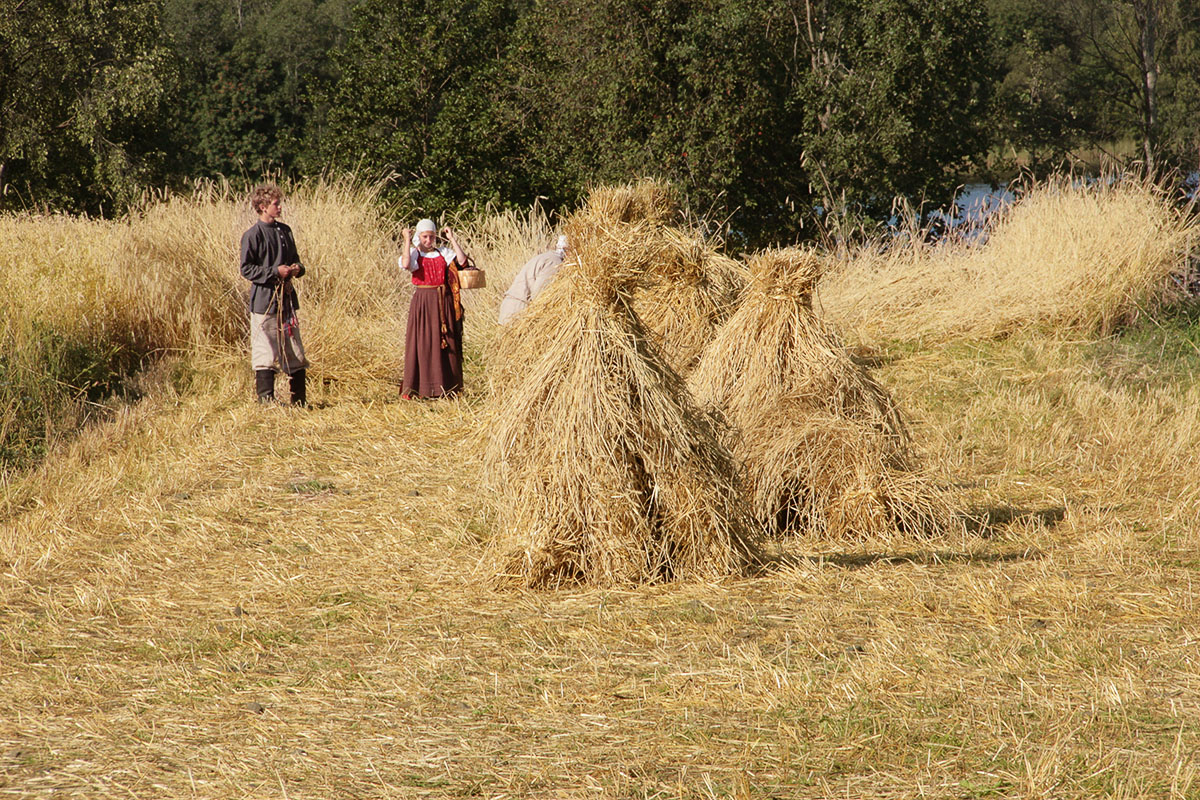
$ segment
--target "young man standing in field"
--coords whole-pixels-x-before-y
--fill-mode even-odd
[[[249,298],[252,367],[255,372],[256,394],[260,403],[274,402],[275,372],[277,368],[289,375],[291,403],[302,406],[306,404],[306,369],[308,365],[300,336],[296,314],[299,299],[291,280],[305,275],[305,267],[301,264],[290,226],[278,221],[282,211],[282,192],[275,184],[264,184],[254,189],[249,201],[260,219],[242,236],[240,273],[252,283]]]

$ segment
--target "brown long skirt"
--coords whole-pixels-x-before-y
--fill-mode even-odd
[[[454,319],[453,299],[448,289],[441,298],[437,287],[415,287],[410,305],[407,323],[403,387],[402,394],[415,394],[427,397],[439,397],[460,392],[463,385],[462,358],[462,321]],[[441,348],[441,317],[447,321],[447,348]],[[439,301],[443,316],[439,317]]]

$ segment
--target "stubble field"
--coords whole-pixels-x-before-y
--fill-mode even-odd
[[[719,582],[536,591],[493,588],[484,551],[494,525],[478,475],[493,308],[510,275],[552,232],[543,218],[498,217],[469,231],[493,287],[469,300],[467,392],[455,401],[401,403],[394,386],[405,294],[350,291],[336,276],[372,271],[388,281],[387,230],[375,228],[368,256],[326,245],[320,197],[298,196],[292,218],[302,255],[331,276],[309,290],[304,322],[314,361],[310,410],[254,406],[236,338],[219,323],[179,322],[161,335],[182,351],[190,336],[205,342],[185,378],[163,378],[133,406],[107,414],[33,468],[6,476],[0,511],[0,795],[23,797],[449,797],[640,798],[947,797],[1200,797],[1200,533],[1200,401],[1196,316],[1187,304],[1127,320],[1104,311],[1101,331],[1021,308],[1010,295],[995,320],[965,309],[980,326],[946,325],[952,301],[879,295],[868,309],[858,292],[862,276],[953,262],[966,273],[977,256],[923,251],[883,267],[864,256],[828,278],[821,306],[905,412],[924,461],[966,523],[966,531],[929,541],[896,538],[850,544],[791,537],[774,542],[765,564]],[[240,226],[239,210],[220,210],[211,270],[229,284],[222,236]]]

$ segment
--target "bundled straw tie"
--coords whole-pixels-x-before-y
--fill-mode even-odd
[[[752,275],[752,286],[766,298],[781,302],[801,302],[810,305],[813,294],[823,272],[823,268],[820,258],[811,251],[800,248],[790,248],[784,250],[770,251],[757,255],[751,260],[749,268]]]

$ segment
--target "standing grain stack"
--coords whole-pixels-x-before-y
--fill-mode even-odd
[[[679,375],[672,369],[631,307],[631,298],[640,276],[671,255],[675,242],[666,235],[652,203],[640,219],[636,191],[609,190],[566,222],[565,230],[574,251],[551,286],[503,335],[495,361],[505,364],[501,383],[493,383],[485,466],[501,528],[488,553],[501,582],[539,587],[578,583],[605,585],[724,576],[739,571],[755,553],[753,529],[738,487],[732,456],[718,439],[708,418],[695,408]]]
[[[670,184],[657,180],[644,180],[631,185],[598,188],[591,193],[581,215],[608,223],[638,222],[650,226],[661,236],[670,240],[671,246],[659,252],[659,260],[649,264],[637,274],[633,297],[633,307],[673,368],[685,376],[696,365],[705,346],[732,312],[746,281],[745,269],[737,262],[719,253],[716,243],[687,226],[676,192]],[[636,243],[618,243],[617,257],[624,256]]]
[[[775,533],[806,533],[830,539],[869,538],[896,533],[927,533],[949,525],[950,513],[911,468],[908,435],[891,396],[851,359],[843,346],[812,309],[813,292],[822,272],[819,257],[801,248],[762,253],[750,262],[750,282],[741,303],[705,351],[688,384],[701,407],[723,414],[730,425],[729,445],[744,468],[745,489],[758,524]]]
[[[676,243],[667,257],[641,276],[634,297],[634,309],[654,336],[672,366],[685,376],[696,366],[705,348],[736,307],[739,295],[744,288],[746,279],[745,269],[740,263],[719,253],[711,243],[698,234],[668,227],[662,232]]]
[[[657,260],[649,262],[633,251],[642,241],[616,241],[611,257],[613,263],[628,261],[642,265],[634,280],[632,295],[633,308],[673,369],[686,376],[698,361],[703,349],[734,309],[747,277],[742,264],[718,252],[718,243],[686,224],[676,191],[666,182],[649,179],[632,184],[594,188],[583,207],[574,217],[600,224],[620,225],[634,223],[669,240],[671,247],[656,250]],[[496,375],[501,378],[505,368],[501,362]]]
[[[657,179],[644,179],[632,184],[595,187],[589,193],[584,208],[573,216],[577,222],[587,218],[593,224],[609,223],[613,224],[636,223],[656,228],[662,228],[681,218],[681,212],[678,193],[670,183]]]

